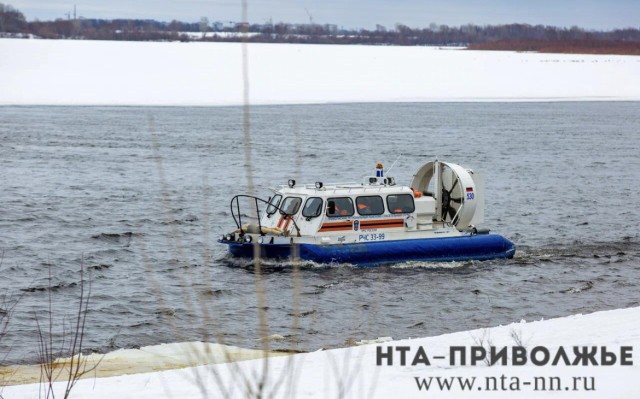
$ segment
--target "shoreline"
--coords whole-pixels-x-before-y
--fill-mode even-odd
[[[330,350],[311,352],[282,357],[270,357],[268,361],[249,357],[232,364],[202,364],[195,367],[148,369],[135,374],[113,373],[109,377],[91,374],[74,388],[74,398],[107,398],[122,392],[135,392],[138,398],[184,397],[198,393],[198,385],[189,379],[195,376],[199,378],[205,373],[219,374],[223,381],[233,381],[234,372],[245,373],[258,370],[266,363],[274,369],[271,375],[287,372],[297,373],[300,397],[321,397],[326,388],[340,380],[341,376],[321,374],[331,363],[340,359],[348,359],[362,370],[354,377],[359,384],[375,386],[375,397],[386,397],[394,391],[406,397],[419,397],[424,394],[415,389],[414,375],[426,376],[439,374],[489,378],[494,375],[517,374],[522,378],[535,378],[539,375],[556,375],[563,379],[574,374],[587,374],[598,381],[599,391],[606,392],[608,396],[628,397],[640,387],[640,381],[626,378],[638,372],[637,354],[627,359],[632,365],[626,364],[621,355],[616,360],[616,364],[606,367],[586,367],[581,363],[577,365],[566,364],[552,365],[550,361],[535,366],[529,363],[523,367],[496,364],[490,368],[486,363],[453,365],[436,359],[432,354],[448,354],[451,347],[515,347],[520,345],[528,349],[543,347],[553,352],[561,348],[596,348],[616,353],[618,345],[635,346],[640,344],[640,333],[634,328],[640,320],[640,307],[635,307],[568,316],[546,320],[525,322],[524,320],[506,325],[457,332],[430,337],[398,340]],[[376,347],[391,348],[405,346],[412,351],[426,349],[432,358],[430,365],[410,366],[408,362],[397,361],[391,365],[376,365]],[[39,384],[5,386],[3,393],[9,397],[30,397],[38,393]],[[163,346],[171,353],[180,353],[179,344],[155,346],[155,356],[163,356]],[[160,381],[172,382],[171,392],[157,392]],[[491,391],[474,393],[481,397],[494,397]],[[266,381],[266,387],[273,387],[275,376]],[[64,385],[63,381],[55,384],[56,390]],[[449,395],[461,393],[452,389]],[[198,358],[197,354],[190,353],[191,358]],[[616,383],[622,378],[626,384]],[[295,370],[288,370],[293,363]],[[398,386],[397,381],[405,381]]]

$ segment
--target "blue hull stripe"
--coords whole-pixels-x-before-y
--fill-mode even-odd
[[[494,234],[439,238],[383,241],[360,243],[331,245],[299,244],[299,255],[301,259],[321,263],[327,263],[331,262],[355,264],[361,266],[370,266],[407,261],[451,261],[484,260],[503,258],[512,258],[515,253],[515,244],[500,235]],[[291,246],[287,244],[259,244],[262,258],[282,258],[289,257],[291,253]],[[232,255],[242,257],[253,257],[254,249],[252,243],[245,243],[241,244],[233,242],[219,241],[229,246],[229,251]]]

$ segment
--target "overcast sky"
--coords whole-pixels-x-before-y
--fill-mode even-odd
[[[349,28],[373,28],[378,23],[392,28],[397,22],[414,27],[426,27],[431,23],[457,25],[470,23],[481,24],[523,23],[562,26],[579,26],[592,29],[608,29],[628,27],[640,28],[640,0],[433,0],[249,0],[249,22],[261,23],[271,19],[275,22],[309,22],[311,17],[315,23],[332,23]],[[211,21],[239,21],[241,17],[241,0],[76,0],[77,15],[89,18],[146,18],[169,21],[175,18],[186,22],[197,21],[205,15]],[[45,20],[65,17],[66,13],[73,11],[74,1],[44,0],[0,0],[6,4],[10,4],[24,13],[28,20],[40,19]]]

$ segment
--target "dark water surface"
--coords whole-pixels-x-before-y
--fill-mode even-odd
[[[280,264],[264,276],[267,314],[273,347],[307,350],[345,345],[348,341],[388,336],[399,338],[426,336],[479,327],[640,305],[640,219],[636,203],[640,179],[640,103],[600,103],[373,104],[252,107],[251,116],[253,175],[257,192],[268,196],[267,187],[295,178],[299,181],[360,181],[379,161],[389,165],[401,154],[405,154],[391,171],[399,183],[408,184],[415,169],[435,157],[467,166],[486,176],[486,226],[519,245],[513,260],[443,264],[409,263],[372,269],[305,264],[299,276]],[[71,320],[77,307],[81,264],[92,282],[85,348],[101,351],[169,342],[207,340],[248,347],[260,347],[254,272],[229,259],[214,238],[234,226],[227,208],[232,195],[247,191],[241,108],[51,107],[0,107],[0,251],[4,253],[0,271],[0,299],[18,300],[7,334],[0,340],[0,362],[35,362],[38,338],[34,315],[46,320],[50,293],[55,318]],[[301,318],[294,317],[297,302]]]

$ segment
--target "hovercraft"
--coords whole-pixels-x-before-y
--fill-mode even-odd
[[[502,236],[476,226],[484,222],[484,180],[481,176],[456,164],[436,160],[422,165],[414,175],[409,187],[397,185],[393,177],[386,176],[382,164],[377,164],[374,175],[365,177],[362,183],[322,183],[299,185],[293,180],[284,185],[272,189],[273,195],[266,200],[250,195],[236,195],[230,202],[231,212],[237,228],[221,237],[218,242],[226,244],[231,255],[239,257],[286,258],[294,257],[318,263],[346,263],[362,266],[371,266],[409,261],[462,261],[513,258],[516,245]],[[241,199],[245,206],[247,199],[259,216],[250,222],[241,209]]]

